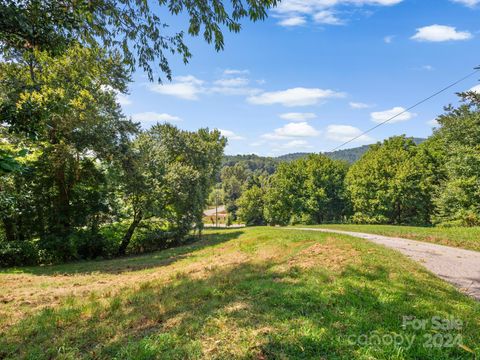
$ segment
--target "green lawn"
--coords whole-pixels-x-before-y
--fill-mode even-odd
[[[421,227],[405,226],[383,225],[368,225],[342,224],[341,225],[299,226],[302,227],[318,227],[342,230],[377,234],[381,235],[399,237],[451,246],[472,250],[480,251],[480,227],[474,227],[470,228],[462,227],[452,227],[448,228],[434,227]]]
[[[0,273],[0,358],[5,359],[289,359],[473,359],[472,351],[480,356],[480,304],[424,270],[421,266],[386,248],[348,236],[260,227],[256,228],[210,231],[204,239],[192,245],[141,256],[108,261],[86,262],[58,266],[8,269]],[[461,320],[459,329],[433,330],[431,318]],[[402,327],[403,316],[413,316],[425,322],[425,328]]]

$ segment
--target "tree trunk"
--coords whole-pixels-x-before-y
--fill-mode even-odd
[[[68,181],[66,173],[67,169],[67,161],[68,154],[65,152],[61,152],[62,149],[56,149],[56,155],[57,157],[55,165],[55,185],[57,189],[57,193],[55,202],[56,212],[57,212],[56,217],[55,232],[62,237],[69,235],[71,226],[70,220],[70,190],[73,186],[73,184],[68,184]]]
[[[15,225],[13,221],[11,219],[7,218],[3,218],[2,220],[4,227],[5,236],[7,241],[15,241],[16,239]]]
[[[142,215],[141,212],[135,216],[133,221],[129,227],[123,238],[118,251],[118,255],[122,256],[126,254],[126,249],[128,246],[135,230],[138,226],[142,219]]]

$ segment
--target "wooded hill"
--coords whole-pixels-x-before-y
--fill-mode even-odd
[[[249,155],[225,155],[223,163],[224,166],[231,166],[241,161],[247,163],[249,168],[253,171],[265,167],[268,173],[273,173],[274,169],[276,163],[280,162],[297,160],[306,157],[313,153],[303,152],[296,152],[283,155],[276,157],[264,157],[253,154]],[[372,145],[363,145],[363,146],[322,153],[333,160],[343,160],[352,163],[356,162]],[[417,145],[425,141],[425,139],[412,137],[412,139]]]

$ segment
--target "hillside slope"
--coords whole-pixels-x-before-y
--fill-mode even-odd
[[[201,241],[191,245],[142,256],[105,261],[85,262],[58,266],[12,269],[0,272],[0,359],[263,359],[308,359],[317,358],[340,359],[408,359],[415,358],[446,359],[471,357],[470,350],[480,355],[480,305],[424,270],[420,266],[388,249],[346,236],[303,232],[273,228],[251,228],[209,232]],[[432,316],[462,320],[462,327],[445,333],[459,342],[446,347],[430,347],[425,345],[431,336]],[[425,330],[415,330],[410,326],[402,328],[403,316],[411,316],[427,321]],[[387,340],[396,336],[397,343],[372,341],[379,337]]]
[[[345,149],[335,151],[331,152],[324,152],[323,154],[335,160],[343,160],[351,163],[355,162],[369,149],[371,145],[363,145],[363,146]],[[275,158],[281,161],[289,161],[304,157],[309,155],[309,153],[293,153],[284,155]],[[426,140],[422,138],[411,138],[416,144],[420,144]]]
[[[268,172],[270,172],[277,162],[291,161],[305,157],[312,153],[302,152],[297,153],[291,153],[275,157],[264,157],[253,154],[247,155],[226,155],[223,162],[224,166],[231,166],[240,161],[247,163],[250,169],[254,170],[259,167],[263,166],[268,168]],[[372,145],[363,145],[363,146],[339,150],[332,152],[326,152],[323,154],[335,160],[343,160],[352,163],[356,162],[369,148]],[[411,138],[418,145],[426,140],[422,138]]]

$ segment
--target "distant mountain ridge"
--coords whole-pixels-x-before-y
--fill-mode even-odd
[[[282,155],[277,157],[264,157],[252,154],[250,155],[226,155],[224,158],[224,165],[232,165],[240,161],[245,161],[254,162],[261,159],[268,159],[269,163],[277,162],[292,161],[305,157],[311,154],[307,152],[299,152]],[[343,160],[352,163],[358,161],[361,157],[373,144],[365,145],[358,147],[334,151],[335,152],[325,152],[323,154],[334,160]],[[427,139],[413,137],[412,139],[417,145],[425,141]]]
[[[352,148],[334,151],[335,152],[324,152],[323,154],[328,157],[334,160],[341,160],[346,161],[350,163],[353,163],[359,160],[364,153],[369,149],[371,145],[363,145],[363,146]],[[300,153],[293,153],[280,156],[276,158],[280,161],[291,161],[299,159],[307,156],[312,153],[298,152]]]

